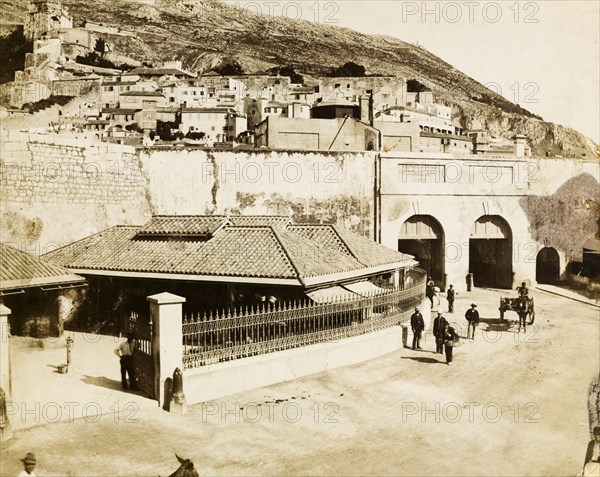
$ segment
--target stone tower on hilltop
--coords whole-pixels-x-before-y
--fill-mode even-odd
[[[68,9],[61,4],[60,0],[31,0],[24,29],[25,38],[29,41],[34,41],[40,39],[42,35],[46,34],[54,30],[60,29],[73,28],[73,23],[72,18],[68,11]]]

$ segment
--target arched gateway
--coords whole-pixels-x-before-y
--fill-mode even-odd
[[[420,265],[441,289],[445,288],[444,277],[444,267],[445,263],[444,248],[444,232],[439,222],[433,217],[429,215],[413,215],[402,224],[398,241],[398,251],[412,255],[419,261]]]
[[[475,221],[472,228],[469,244],[469,272],[473,273],[474,285],[481,287],[504,288],[512,288],[513,283],[512,262],[512,231],[507,221],[499,215],[484,215]]]
[[[558,281],[560,273],[560,261],[558,252],[553,247],[543,247],[538,253],[536,259],[536,282],[543,284],[553,284]]]

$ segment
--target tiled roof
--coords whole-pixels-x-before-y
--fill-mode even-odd
[[[289,225],[287,229],[311,241],[318,243],[323,247],[331,248],[335,248],[345,253],[349,254],[365,266],[377,266],[405,261],[406,262],[411,261],[412,257],[376,243],[369,239],[353,233],[341,227],[334,225],[324,225],[301,224],[297,225]]]
[[[287,226],[292,223],[290,217],[286,216],[263,216],[257,215],[255,216],[230,216],[229,219],[232,225],[239,226],[248,226],[265,225],[283,228]]]
[[[155,216],[138,231],[139,235],[184,235],[207,236],[212,236],[216,230],[223,226],[227,221],[227,217],[223,215],[207,216],[183,215],[181,216]]]
[[[291,226],[289,218],[281,216],[210,216],[158,216],[142,227],[117,226],[47,254],[45,259],[81,272],[93,270],[158,274],[177,274],[186,277],[218,281],[217,277],[286,280],[289,284],[304,285],[306,279],[312,279],[311,284],[328,282],[350,273],[354,276],[361,276],[361,272],[368,273],[367,268],[381,265],[408,266],[413,264],[409,257],[348,233],[341,236],[333,226]],[[375,252],[375,257],[370,262],[362,255]],[[200,236],[206,240],[191,239]]]
[[[26,288],[51,285],[56,285],[78,283],[83,282],[84,278],[71,273],[63,267],[48,263],[9,245],[0,243],[0,291],[4,291],[12,289]]]

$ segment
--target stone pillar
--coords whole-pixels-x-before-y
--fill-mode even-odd
[[[159,402],[159,407],[163,406],[165,399],[171,397],[165,396],[165,382],[171,378],[173,371],[177,368],[183,369],[182,330],[183,319],[182,306],[186,299],[170,293],[165,292],[158,294],[146,298],[150,303],[150,314],[153,325],[153,336],[152,349],[155,371],[155,395]]]
[[[8,317],[11,313],[10,309],[1,303],[0,304],[0,386],[10,397],[11,391],[11,376],[9,352],[9,328]]]
[[[64,294],[67,292],[58,291],[57,296],[57,306],[58,310],[57,315],[57,321],[58,337],[62,336],[64,332],[64,323],[67,319],[73,307],[73,302]]]
[[[11,375],[9,349],[9,330],[8,317],[11,313],[11,310],[0,302],[0,442],[4,442],[12,437],[12,432],[6,409],[6,404],[11,392]]]

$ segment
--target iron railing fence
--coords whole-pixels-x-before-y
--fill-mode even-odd
[[[400,288],[393,288],[364,296],[349,293],[328,303],[314,303],[309,300],[289,302],[256,309],[231,310],[209,315],[191,314],[186,315],[183,324],[183,362],[186,369],[237,359],[360,335],[390,327],[404,322],[410,318],[414,308],[424,300],[426,273],[413,268]]]

